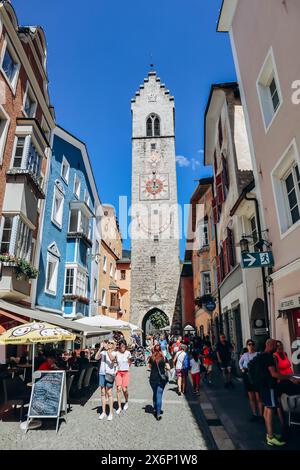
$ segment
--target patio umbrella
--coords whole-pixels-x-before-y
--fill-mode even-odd
[[[35,343],[49,343],[61,341],[74,341],[76,336],[76,335],[60,327],[44,322],[30,322],[15,327],[8,330],[0,335],[0,344],[4,345],[11,344],[21,344],[19,345],[33,344],[33,349],[32,372],[34,372]]]
[[[187,325],[184,329],[184,331],[195,331],[195,328],[190,325]]]

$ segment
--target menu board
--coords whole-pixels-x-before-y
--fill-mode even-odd
[[[36,373],[31,395],[28,416],[30,418],[59,418],[61,409],[63,395],[65,388],[65,371],[42,371]]]

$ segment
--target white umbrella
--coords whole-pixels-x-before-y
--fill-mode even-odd
[[[184,329],[184,331],[195,331],[195,328],[190,325],[187,325]]]
[[[140,327],[134,324],[130,323],[128,323],[129,326],[132,331],[132,332],[137,331],[143,331]]]
[[[98,315],[90,317],[86,317],[75,320],[75,322],[91,326],[113,330],[129,330],[130,328],[129,323],[121,320],[119,320],[103,315]]]
[[[169,325],[166,326],[160,329],[162,331],[170,331],[171,330],[171,326]]]

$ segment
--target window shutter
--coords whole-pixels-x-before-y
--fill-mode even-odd
[[[216,225],[219,221],[219,212],[217,202],[217,198],[213,198],[212,203],[213,219],[214,224]]]
[[[216,261],[217,259],[217,278],[218,286],[220,285],[222,280],[221,271],[221,261],[220,256],[217,256]]]
[[[214,173],[217,174],[218,165],[217,164],[217,156],[216,151],[215,149],[214,156]]]
[[[216,178],[216,182],[217,200],[219,206],[220,206],[224,203],[225,199],[224,189],[222,173],[220,173]]]
[[[220,150],[222,147],[223,142],[223,138],[222,121],[221,116],[220,115],[218,126],[219,142]]]
[[[224,185],[225,185],[228,190],[229,188],[229,178],[228,163],[226,158],[222,154],[222,172]]]
[[[228,251],[227,247],[228,243],[228,239],[225,239],[222,243],[223,260],[224,268],[224,278],[229,272],[228,255]]]
[[[235,250],[234,241],[233,232],[231,229],[227,228],[227,232],[228,248],[228,255],[229,265],[232,267],[234,267],[236,263],[235,254]]]

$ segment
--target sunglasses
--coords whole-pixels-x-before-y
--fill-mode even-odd
[[[250,342],[246,345],[249,346],[253,346],[256,344],[252,342]]]

